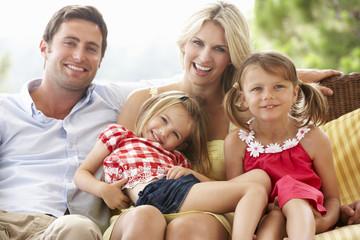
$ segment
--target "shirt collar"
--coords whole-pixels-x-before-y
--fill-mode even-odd
[[[20,91],[20,93],[22,100],[23,108],[26,112],[34,117],[41,115],[44,117],[46,117],[39,111],[36,108],[32,98],[31,99],[30,92],[31,92],[37,89],[40,85],[42,81],[42,79],[35,79],[29,81],[23,85]],[[75,108],[80,104],[85,104],[90,101],[90,100],[93,96],[93,93],[96,86],[93,82],[92,82],[86,91],[84,97],[73,107]]]

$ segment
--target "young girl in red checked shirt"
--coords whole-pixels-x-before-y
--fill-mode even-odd
[[[270,180],[265,172],[258,170],[246,174],[255,174],[262,177],[261,183],[243,181],[236,179],[229,181],[210,181],[203,175],[190,169],[191,163],[203,172],[210,167],[208,161],[206,144],[207,138],[207,130],[206,117],[199,104],[195,99],[182,92],[166,92],[150,99],[143,105],[136,122],[135,132],[130,131],[119,125],[115,124],[109,126],[101,133],[95,146],[76,172],[75,181],[78,187],[84,191],[102,198],[111,209],[117,208],[124,192],[136,207],[143,205],[152,205],[159,209],[163,214],[181,212],[192,210],[207,211],[219,213],[235,212],[233,232],[233,239],[252,239],[253,235],[266,205],[270,186]],[[105,182],[97,180],[94,175],[102,163],[104,167]]]

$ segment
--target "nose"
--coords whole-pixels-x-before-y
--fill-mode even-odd
[[[161,132],[161,134],[164,140],[165,139],[168,137],[169,133],[169,129],[165,127],[163,127],[160,132]]]
[[[84,50],[83,50],[80,48],[76,48],[73,53],[72,55],[73,59],[77,62],[81,62],[85,59],[86,55],[85,56]]]
[[[199,55],[201,61],[204,62],[209,62],[211,59],[211,49],[207,47],[204,47],[200,53],[200,57]]]
[[[270,90],[264,90],[263,99],[264,100],[270,100],[274,99],[274,95],[272,91]]]

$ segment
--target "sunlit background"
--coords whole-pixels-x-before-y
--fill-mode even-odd
[[[2,61],[6,66],[0,66],[0,70],[6,68],[1,85],[1,92],[17,92],[26,81],[36,78],[41,78],[43,61],[38,47],[45,27],[54,12],[66,5],[72,4],[93,5],[101,11],[109,29],[108,42],[108,47],[101,67],[96,78],[100,80],[123,81],[138,81],[142,79],[148,79],[169,77],[181,72],[178,50],[176,44],[176,39],[188,16],[209,0],[130,0],[126,1],[120,0],[64,0],[60,1],[44,0],[13,0],[3,4],[0,9],[0,59],[5,57],[9,61]],[[245,16],[251,17],[254,4],[254,0],[229,0],[238,6]]]

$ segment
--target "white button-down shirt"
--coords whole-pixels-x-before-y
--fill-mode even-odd
[[[23,87],[19,94],[0,94],[0,209],[12,212],[39,212],[51,214],[55,216],[62,216],[67,209],[73,214],[79,214],[89,217],[104,231],[108,225],[109,219],[109,210],[102,200],[94,196],[78,190],[74,183],[73,178],[76,170],[93,147],[100,133],[108,124],[116,122],[119,113],[129,93],[140,85],[133,84],[121,85],[107,83],[97,83],[90,86],[85,95],[73,108],[70,114],[63,121],[47,117],[37,110],[29,94],[40,85],[41,79],[30,82]],[[96,178],[100,179],[102,175],[102,167],[96,174]]]

